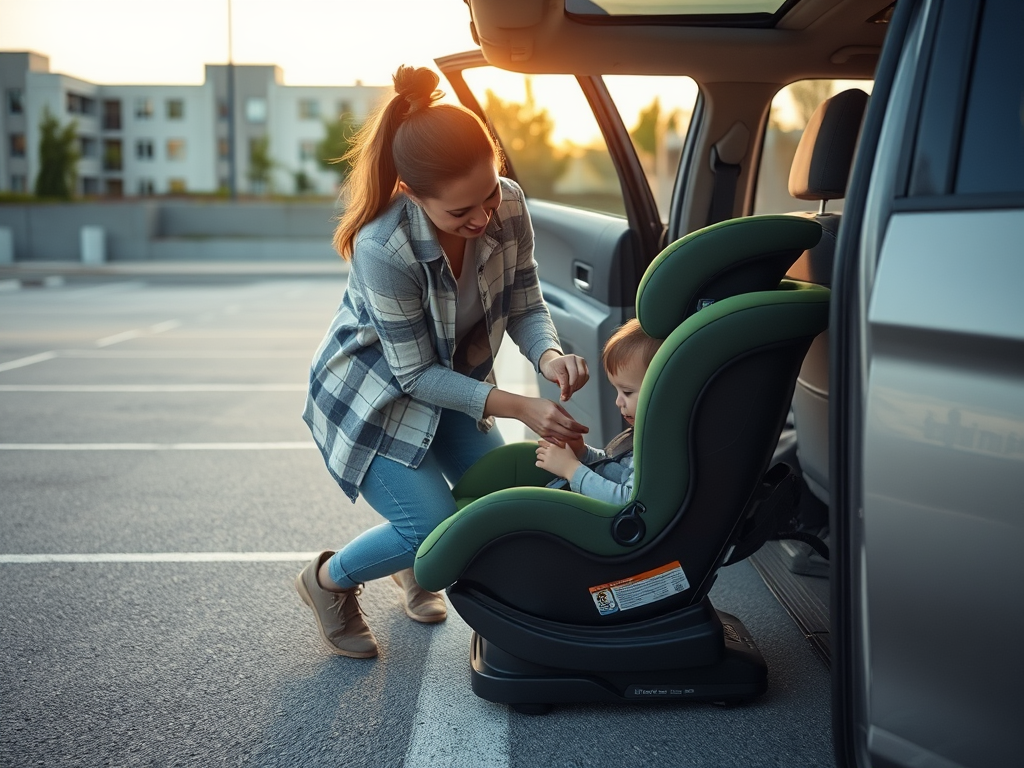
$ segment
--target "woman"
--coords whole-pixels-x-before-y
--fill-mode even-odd
[[[429,69],[401,67],[394,77],[395,95],[361,130],[349,155],[353,165],[346,186],[347,206],[335,233],[334,248],[351,263],[348,285],[337,314],[314,359],[304,416],[332,474],[352,502],[360,495],[387,521],[358,536],[338,552],[324,551],[295,579],[299,595],[313,610],[321,636],[334,653],[363,659],[377,655],[377,644],[355,599],[363,582],[391,575],[404,591],[406,613],[414,620],[430,623],[446,618],[444,599],[417,586],[411,568],[417,548],[435,526],[457,510],[449,488],[482,455],[503,442],[493,426],[494,417],[516,418],[540,435],[562,442],[587,432],[561,406],[545,399],[524,397],[496,388],[493,376],[494,357],[506,331],[543,376],[558,385],[565,401],[590,378],[584,359],[563,353],[539,288],[533,252],[533,230],[519,186],[499,176],[502,154],[480,119],[461,107],[436,103],[438,77]]]

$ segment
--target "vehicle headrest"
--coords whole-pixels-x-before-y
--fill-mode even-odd
[[[788,185],[790,195],[801,200],[836,200],[844,197],[862,119],[869,96],[861,89],[848,89],[822,102],[812,115],[800,139],[791,168]]]
[[[803,252],[817,243],[821,235],[821,226],[812,219],[786,215],[760,215],[724,221],[689,234],[666,247],[647,268],[638,288],[636,307],[637,317],[646,334],[657,339],[664,339],[686,318],[712,303],[739,294],[776,289],[790,267]]]

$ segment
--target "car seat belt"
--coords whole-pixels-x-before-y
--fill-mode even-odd
[[[740,531],[724,561],[723,566],[735,564],[755,553],[769,539],[796,538],[809,544],[827,560],[828,552],[823,542],[808,534],[793,532],[791,523],[798,506],[800,490],[799,479],[790,466],[781,462],[770,468],[761,481],[761,490],[753,500],[741,524]],[[824,548],[824,554],[817,547],[803,537],[815,538],[818,545]]]
[[[733,217],[733,209],[738,181],[741,169],[741,162],[747,151],[749,132],[744,124],[737,121],[721,139],[712,146],[710,156],[710,163],[713,176],[713,186],[707,224],[711,225]]]

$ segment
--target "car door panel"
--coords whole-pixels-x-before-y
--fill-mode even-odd
[[[565,352],[578,354],[588,361],[592,383],[576,393],[566,407],[580,422],[592,428],[586,440],[595,445],[602,445],[623,428],[620,414],[614,403],[615,397],[601,369],[601,347],[617,326],[634,313],[632,297],[622,295],[623,281],[616,278],[632,261],[633,237],[625,218],[561,206],[543,201],[528,201],[535,232],[536,252],[543,294]],[[541,379],[541,395],[558,401],[558,387]],[[589,289],[581,288],[580,266],[590,267]]]
[[[1024,444],[1024,313],[1018,298],[1024,278],[1018,239],[1024,220],[1024,186],[1016,169],[1024,160],[1019,143],[1019,104],[1024,88],[1018,48],[1024,13],[1012,0],[923,0],[897,8],[888,56],[864,126],[868,149],[855,172],[837,262],[843,269],[834,284],[836,307],[832,378],[842,391],[833,414],[833,550],[836,554],[833,629],[836,638],[835,732],[839,765],[910,766],[984,766],[1016,763],[1024,747],[1019,698],[1024,671],[1016,645],[1024,627],[1020,584],[1024,582],[1023,472]],[[1003,146],[986,132],[973,142],[983,159],[974,161],[971,177],[992,188],[963,190],[960,175],[949,170],[966,151],[971,120],[1006,132]],[[980,112],[966,109],[979,77],[990,92]],[[977,62],[996,53],[1004,70],[998,80]],[[999,45],[985,51],[986,29]],[[976,38],[975,15],[984,21]]]

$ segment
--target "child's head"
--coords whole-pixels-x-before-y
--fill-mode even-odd
[[[639,390],[645,374],[650,363],[661,344],[660,340],[653,339],[646,334],[641,327],[639,321],[634,318],[626,322],[615,331],[605,345],[602,356],[602,361],[609,380],[615,388],[617,393],[616,402],[624,419],[632,426],[634,422]]]

